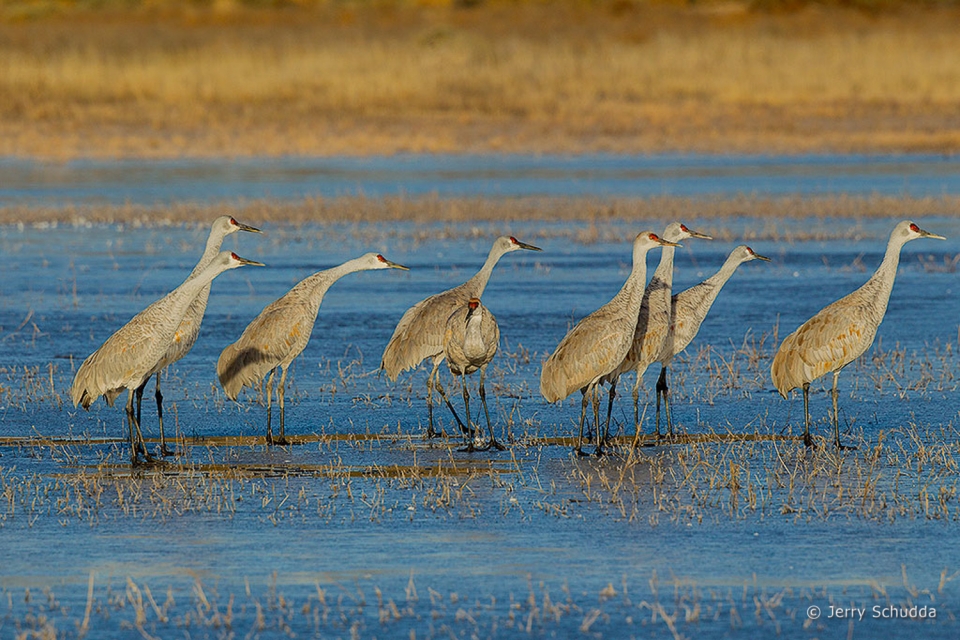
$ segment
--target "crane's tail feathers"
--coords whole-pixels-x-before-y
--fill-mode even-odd
[[[218,361],[217,368],[218,377],[227,396],[232,400],[236,400],[243,387],[251,386],[261,379],[268,372],[277,366],[276,358],[254,347],[238,347],[235,343],[225,348]]]

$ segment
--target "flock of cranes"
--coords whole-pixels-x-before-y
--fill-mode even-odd
[[[735,248],[715,275],[676,295],[672,291],[674,251],[684,239],[709,237],[676,222],[667,226],[662,236],[648,230],[637,235],[633,243],[633,266],[625,284],[612,300],[584,318],[569,331],[542,366],[539,390],[548,403],[559,402],[579,390],[582,395],[576,452],[581,454],[588,402],[592,400],[596,455],[603,453],[619,376],[633,370],[638,378],[633,394],[635,425],[639,433],[638,388],[644,372],[653,362],[662,365],[656,387],[656,434],[660,436],[660,407],[662,398],[668,433],[673,433],[666,372],[673,358],[692,342],[719,292],[740,265],[753,260],[769,261],[744,244]],[[497,238],[481,270],[462,285],[424,299],[405,312],[385,348],[380,366],[391,381],[428,358],[433,364],[427,380],[428,437],[437,437],[433,412],[433,391],[436,387],[466,439],[465,450],[504,448],[494,436],[486,401],[485,374],[498,349],[500,333],[495,317],[480,301],[494,267],[503,255],[518,250],[542,251],[537,247],[506,236]],[[155,375],[161,456],[170,454],[163,436],[161,371],[189,353],[198,336],[213,279],[225,271],[247,265],[264,266],[220,249],[224,237],[238,231],[261,232],[225,215],[214,221],[202,258],[184,282],[171,293],[150,305],[107,339],[78,369],[70,392],[74,403],[87,409],[101,395],[110,406],[127,389],[126,418],[132,464],[153,460],[146,448],[141,429],[141,397],[149,379]],[[810,382],[828,373],[834,373],[832,392],[835,445],[844,449],[839,437],[837,381],[841,369],[868,350],[885,313],[904,243],[917,238],[942,238],[904,220],[893,229],[882,264],[864,286],[823,309],[783,340],[770,368],[774,385],[784,398],[795,387],[803,390],[806,445],[812,446],[808,400]],[[267,444],[285,444],[284,387],[289,366],[307,345],[325,293],[340,277],[363,270],[407,268],[373,252],[305,278],[251,321],[238,340],[221,351],[216,372],[226,395],[235,401],[243,387],[256,385],[266,377]],[[489,437],[485,447],[476,447],[466,377],[476,371]],[[439,380],[438,370],[445,359],[452,375],[461,376],[465,421],[459,417]],[[282,369],[276,393],[280,409],[279,437],[274,438],[271,426],[271,396],[276,368]],[[651,249],[661,249],[661,260],[650,282],[646,283],[646,256]],[[601,429],[598,398],[603,382],[608,385],[607,419]]]

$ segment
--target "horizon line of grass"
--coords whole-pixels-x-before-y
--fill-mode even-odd
[[[401,195],[378,198],[365,196],[311,197],[298,200],[260,200],[162,205],[119,204],[113,205],[74,204],[60,207],[23,205],[0,206],[0,225],[46,226],[53,224],[91,225],[112,224],[132,224],[140,226],[203,225],[218,215],[233,215],[239,219],[297,225],[384,222],[437,223],[519,221],[554,221],[653,220],[671,218],[754,218],[771,220],[797,218],[920,218],[928,216],[960,216],[960,196],[944,195],[919,197],[870,195],[786,196],[681,197],[621,198],[587,197],[446,198],[433,194],[419,197]]]

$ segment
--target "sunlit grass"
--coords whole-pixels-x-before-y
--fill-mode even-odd
[[[953,9],[917,11],[908,16],[871,16],[835,9],[813,8],[786,14],[691,8],[642,3],[491,4],[474,7],[326,7],[271,13],[237,11],[225,19],[214,14],[99,17],[70,21],[58,17],[0,25],[0,154],[44,157],[327,154],[463,151],[540,151],[777,150],[957,150],[960,134],[952,115],[960,96],[959,34]]]

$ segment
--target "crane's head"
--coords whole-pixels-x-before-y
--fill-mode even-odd
[[[502,254],[523,249],[535,251],[542,251],[540,248],[520,241],[512,236],[501,236],[494,242],[494,251],[497,251]]]
[[[223,271],[236,268],[247,265],[256,266],[264,266],[263,263],[243,258],[232,252],[228,251],[224,251],[219,253],[211,264]]]
[[[368,253],[357,259],[360,264],[360,270],[392,269],[409,270],[408,267],[395,263],[387,259],[379,253]]]
[[[691,230],[685,224],[678,222],[674,222],[667,226],[662,237],[668,241],[677,242],[690,238],[698,238],[712,240],[711,236]]]
[[[734,250],[734,252],[742,252],[741,262],[744,262],[754,260],[770,261],[770,258],[756,253],[753,249],[745,245],[741,245]]]
[[[469,299],[468,304],[467,302],[468,310],[466,316],[466,320],[470,321],[470,319],[479,308],[481,308],[481,303],[479,298],[474,297]]]
[[[676,247],[683,246],[677,243],[665,240],[660,237],[655,233],[651,231],[645,231],[637,235],[634,242],[634,247],[648,250],[649,249],[662,246],[669,246]]]
[[[212,231],[219,234],[223,237],[238,231],[243,231],[255,233],[262,233],[260,229],[238,222],[234,217],[225,215],[217,218],[212,225]]]
[[[894,236],[899,235],[903,238],[903,242],[919,238],[945,239],[944,237],[924,230],[911,221],[903,221],[897,225],[894,231]]]

